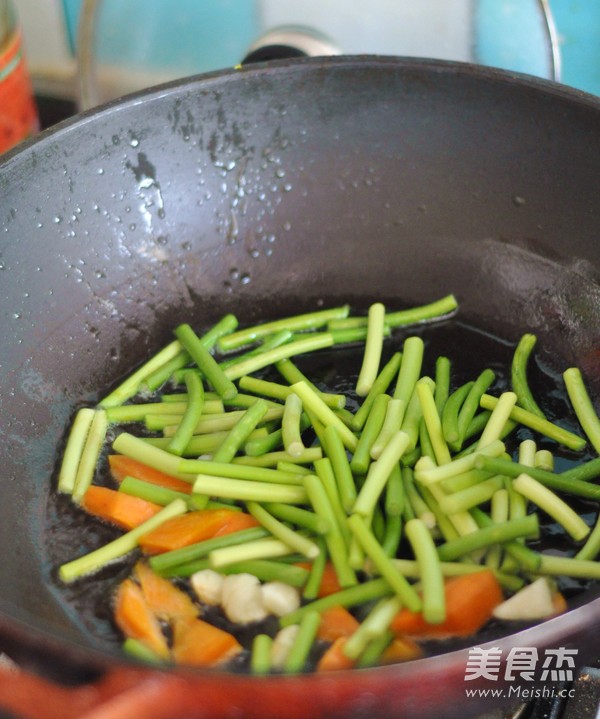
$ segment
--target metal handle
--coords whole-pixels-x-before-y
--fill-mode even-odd
[[[557,82],[561,81],[562,65],[558,34],[550,5],[550,0],[539,0],[543,15],[550,48],[551,79]]]
[[[89,109],[99,104],[100,100],[97,83],[96,66],[94,54],[94,32],[99,0],[83,0],[81,7],[77,32],[77,39],[76,54],[78,69],[77,102],[80,109]]]
[[[256,62],[297,57],[319,57],[337,55],[341,54],[341,50],[325,35],[307,27],[295,26],[282,26],[271,29],[258,38],[248,49],[247,53],[241,64],[248,64]]]

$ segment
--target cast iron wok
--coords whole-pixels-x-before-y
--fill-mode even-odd
[[[185,320],[202,327],[229,310],[245,322],[346,302],[365,308],[374,297],[396,307],[415,305],[455,292],[465,321],[512,341],[525,331],[535,332],[549,362],[580,365],[594,392],[599,390],[600,292],[597,282],[600,268],[600,101],[560,86],[472,66],[430,61],[353,57],[281,62],[194,78],[139,94],[68,122],[21,147],[0,164],[1,428],[0,633],[5,651],[43,676],[1,673],[0,705],[28,717],[237,717],[468,716],[492,705],[464,699],[465,650],[387,668],[335,675],[259,679],[211,672],[151,671],[123,661],[97,641],[55,582],[49,551],[57,535],[47,519],[58,452],[74,409],[90,402],[168,339],[173,326]],[[582,656],[594,653],[600,602],[591,592],[569,613],[513,636],[495,638],[496,646],[578,647]],[[73,553],[91,541],[89,522],[74,530]]]

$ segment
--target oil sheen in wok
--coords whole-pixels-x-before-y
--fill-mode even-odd
[[[490,391],[497,395],[509,387],[510,365],[515,346],[483,331],[454,320],[444,321],[396,330],[384,343],[381,365],[396,351],[401,350],[404,339],[411,335],[420,335],[426,344],[421,376],[434,376],[436,357],[445,356],[451,360],[451,390],[476,377],[487,367],[497,375]],[[104,647],[116,648],[121,640],[113,624],[110,600],[118,583],[129,574],[135,561],[135,555],[107,568],[73,586],[56,585],[56,590],[67,604],[74,621],[85,626]],[[76,554],[84,553],[116,536],[120,533],[86,515],[59,496],[53,496],[48,527],[53,538],[49,546],[52,567],[56,567]],[[326,350],[293,359],[302,372],[322,390],[347,395],[347,409],[355,411],[361,401],[354,392],[363,352],[362,346]],[[529,366],[530,387],[549,419],[572,431],[577,431],[578,427],[560,381],[560,366],[556,359],[538,348]],[[252,638],[259,629],[273,633],[277,623],[271,618],[258,627],[237,626],[227,621],[218,609],[209,609],[207,615],[211,621],[234,633],[246,650],[231,667],[246,669]],[[552,521],[541,517],[542,537],[535,547],[544,551],[573,552],[573,544],[566,545],[564,534]],[[472,643],[473,637],[466,639],[426,642],[427,653],[439,653],[459,645]],[[575,454],[562,450],[557,456],[557,471],[590,458],[591,454]],[[560,579],[559,586],[566,596],[576,595],[587,583],[579,580]],[[481,642],[509,632],[508,626],[493,622],[484,629]],[[591,523],[595,513],[592,503],[570,499],[570,503]],[[530,431],[521,427],[507,443],[513,450],[520,440],[530,436]],[[265,378],[281,382],[281,377],[270,369],[259,373]],[[110,479],[105,472],[97,480],[110,485]],[[540,440],[537,445],[541,448],[551,443]],[[398,552],[406,553],[405,539]],[[311,654],[311,662],[318,656],[318,651]]]

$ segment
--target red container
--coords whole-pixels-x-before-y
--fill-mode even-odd
[[[17,26],[15,14],[10,4],[5,8],[0,0],[0,154],[38,130],[38,118],[30,79],[24,59],[22,36]]]

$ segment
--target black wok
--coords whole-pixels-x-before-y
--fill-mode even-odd
[[[348,301],[363,309],[375,298],[400,308],[456,293],[464,320],[513,341],[524,331],[534,331],[549,363],[580,365],[594,390],[600,390],[600,201],[600,101],[550,83],[466,65],[386,58],[340,58],[283,62],[210,75],[155,89],[79,117],[27,143],[0,163],[1,426],[0,617],[1,648],[43,677],[1,673],[0,704],[25,716],[83,716],[97,706],[99,717],[468,716],[492,705],[464,699],[465,650],[394,667],[337,675],[263,679],[210,673],[152,672],[123,662],[93,634],[53,579],[52,556],[61,535],[47,518],[52,506],[52,478],[64,433],[75,408],[92,400],[168,339],[171,328],[184,320],[203,327],[228,310],[247,322]],[[591,592],[568,614],[495,643],[499,646],[578,647],[582,656],[596,652],[594,637],[600,621],[600,602]],[[87,522],[70,530],[73,554],[94,540]]]

